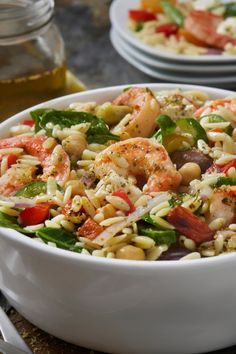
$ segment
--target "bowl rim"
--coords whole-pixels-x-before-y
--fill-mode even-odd
[[[175,71],[171,72],[169,69],[159,68],[152,65],[146,63],[141,60],[140,57],[136,56],[130,51],[130,47],[123,41],[123,43],[115,36],[119,35],[113,27],[110,32],[110,39],[114,48],[120,56],[124,59],[130,64],[142,72],[154,78],[163,80],[167,81],[169,80],[173,80],[176,82],[182,82],[186,84],[194,82],[199,85],[219,85],[223,86],[230,85],[232,86],[236,81],[236,77],[232,72],[230,76],[228,72],[220,76],[214,75],[214,77],[208,77],[205,73],[204,77],[198,75],[195,77],[191,76],[191,72],[196,69],[191,68],[191,71],[181,72]],[[175,63],[171,64],[174,68]],[[127,50],[125,46],[127,46]]]
[[[120,259],[111,259],[100,257],[90,256],[62,249],[48,246],[47,244],[35,241],[32,242],[31,238],[13,229],[0,227],[0,235],[7,240],[8,239],[17,244],[22,245],[41,253],[50,255],[56,258],[64,258],[68,261],[75,262],[81,262],[87,264],[95,264],[98,266],[105,267],[124,268],[129,267],[133,268],[134,266],[142,269],[171,268],[182,268],[187,266],[192,268],[223,263],[232,259],[236,259],[236,252],[205,258],[181,261],[177,260],[149,261],[122,260]],[[49,101],[44,102],[20,112],[9,118],[0,124],[0,131],[9,129],[12,125],[21,121],[33,110],[45,107],[51,107],[60,108],[80,99],[85,100],[90,96],[95,96],[98,94],[111,94],[117,95],[119,92],[128,87],[147,87],[153,90],[168,90],[180,88],[184,90],[201,90],[210,95],[222,96],[235,95],[234,91],[203,86],[173,83],[146,83],[142,84],[130,84],[99,88],[59,97]],[[5,133],[0,135],[4,137]]]
[[[221,71],[221,75],[228,75],[236,70],[236,63],[233,64],[229,63],[219,64],[207,63],[203,66],[202,63],[190,63],[186,66],[186,62],[171,62],[162,58],[154,57],[147,55],[143,52],[139,50],[134,46],[130,45],[121,37],[113,26],[110,30],[110,38],[113,37],[116,42],[118,47],[124,46],[123,47],[127,52],[127,53],[131,55],[140,61],[152,67],[157,69],[172,70],[178,74],[183,73],[188,74],[194,70],[195,72],[206,75],[209,73],[211,74],[215,74]]]

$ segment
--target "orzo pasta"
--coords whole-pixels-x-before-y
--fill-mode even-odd
[[[193,55],[213,54],[232,55],[236,55],[236,7],[235,2],[229,2],[216,0],[208,1],[196,0],[192,1],[170,0],[161,1],[157,0],[140,0],[140,8],[136,9],[130,9],[129,13],[128,24],[129,30],[133,32],[138,39],[159,51],[168,51],[176,54]]]
[[[111,102],[101,104],[76,102],[63,110],[41,109],[31,112],[32,123],[28,126],[29,118],[9,130],[10,137],[0,140],[0,226],[12,228],[34,239],[52,246],[80,253],[89,256],[148,261],[180,259],[185,260],[216,256],[236,250],[236,97],[231,97],[210,101],[204,92],[175,90],[154,92],[147,88],[132,87],[125,90]]]

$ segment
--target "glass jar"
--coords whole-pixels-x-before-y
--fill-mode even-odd
[[[64,44],[61,36],[56,26],[53,22],[54,4],[54,0],[0,0],[0,121],[8,117],[21,110],[41,102],[58,96],[62,94],[65,86],[65,76],[66,70],[65,65]]]

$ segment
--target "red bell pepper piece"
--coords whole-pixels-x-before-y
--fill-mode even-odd
[[[178,30],[178,26],[177,26],[173,23],[167,23],[163,25],[161,25],[156,27],[155,32],[158,33],[164,33],[165,36],[168,37],[172,35],[172,34],[176,34]]]
[[[219,133],[223,132],[223,129],[221,128],[213,128],[215,129],[211,129],[207,132],[219,132]]]
[[[13,164],[15,164],[18,158],[18,156],[14,154],[9,154],[7,157],[7,164],[9,169]]]
[[[236,159],[227,164],[222,167],[221,171],[226,174],[227,174],[228,170],[232,167],[234,167],[236,170]]]
[[[51,206],[51,204],[49,203],[41,203],[43,204],[38,204],[33,207],[31,207],[27,208],[20,212],[19,219],[19,221],[22,226],[27,226],[36,225],[41,223],[45,221],[49,216],[49,210]]]
[[[218,173],[222,172],[226,174],[227,174],[228,170],[232,167],[236,168],[236,159],[223,166],[218,165],[214,163],[213,164],[210,168],[208,168],[206,172],[209,173]]]
[[[137,22],[144,22],[149,21],[156,20],[156,15],[152,13],[145,10],[129,10],[129,17],[133,20]]]
[[[165,36],[168,37],[171,35],[176,34],[178,30],[178,26],[172,23],[168,23],[166,24],[160,25],[156,27],[155,32],[158,33],[164,33]]]
[[[8,154],[10,155],[5,155],[5,156],[7,159],[7,168],[9,168],[14,164],[15,164],[18,158],[18,156],[14,154]],[[0,156],[0,162],[2,161],[3,157],[4,156]]]
[[[103,230],[103,227],[96,223],[93,219],[89,218],[88,218],[80,228],[78,229],[77,234],[79,236],[85,237],[91,240],[95,239]]]
[[[116,196],[121,198],[122,199],[129,205],[130,209],[128,213],[128,214],[134,212],[136,209],[134,205],[130,199],[128,195],[124,190],[120,189],[121,190],[118,190],[112,193],[113,196]]]
[[[180,233],[196,242],[198,244],[203,242],[212,240],[214,233],[205,222],[200,219],[200,218],[193,214],[187,209],[181,206],[177,206],[169,212],[167,218],[168,222],[172,224]]]
[[[73,210],[72,209],[72,199],[69,199],[68,201],[64,206],[61,211],[62,214],[68,216],[71,214],[72,214]]]
[[[32,127],[34,125],[34,121],[31,119],[27,119],[23,121],[22,124],[25,125]]]

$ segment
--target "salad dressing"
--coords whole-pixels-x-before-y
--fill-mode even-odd
[[[1,0],[0,3],[0,121],[5,119],[18,112],[37,104],[51,99],[64,93],[66,68],[65,63],[64,43],[57,26],[53,23],[54,2],[50,0],[29,0],[13,1]]]
[[[53,69],[45,70],[35,74],[30,74],[17,78],[0,80],[0,120],[4,120],[17,112],[41,102],[54,98],[63,94],[65,85],[65,80],[66,66],[63,64]]]

